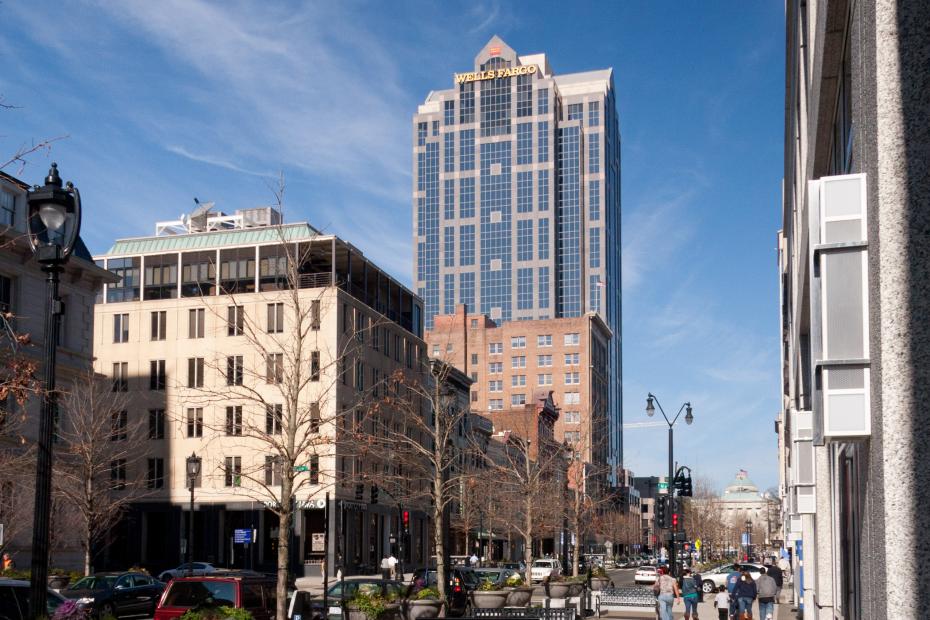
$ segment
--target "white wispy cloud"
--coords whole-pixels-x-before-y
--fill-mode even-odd
[[[182,146],[170,145],[164,148],[170,152],[194,161],[208,164],[220,167],[228,170],[265,178],[273,178],[277,175],[274,173],[257,171],[244,168],[234,163],[212,156],[192,153]]]

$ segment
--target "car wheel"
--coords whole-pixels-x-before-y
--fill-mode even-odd
[[[107,618],[109,617],[118,618],[114,605],[111,603],[106,603],[102,605],[99,617],[102,618]]]
[[[702,591],[708,594],[714,592],[716,588],[714,582],[709,580],[705,580],[702,584]]]

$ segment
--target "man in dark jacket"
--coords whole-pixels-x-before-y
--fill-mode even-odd
[[[771,564],[766,564],[765,568],[768,575],[775,581],[777,588],[776,598],[778,598],[782,589],[784,576],[781,570],[775,563]]]

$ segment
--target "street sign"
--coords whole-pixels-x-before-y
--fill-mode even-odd
[[[658,485],[658,490],[662,491],[663,490],[667,490],[668,488],[668,483],[666,482],[659,482]]]
[[[253,542],[253,533],[252,529],[234,529],[234,543],[239,544],[247,544]]]
[[[308,472],[309,470],[309,466],[305,465],[298,465],[294,466],[294,471],[297,472]]]
[[[696,539],[694,543],[695,549],[699,551],[700,551],[702,544],[702,543],[700,539]]]

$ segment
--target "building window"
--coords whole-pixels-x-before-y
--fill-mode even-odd
[[[0,312],[13,312],[13,280],[9,277],[0,275]]]
[[[439,121],[434,119],[431,123],[432,127],[432,136],[435,137],[439,135]]]
[[[319,330],[321,326],[321,300],[311,300],[311,330]],[[283,314],[282,316],[282,327],[283,325]]]
[[[265,484],[268,486],[277,486],[281,485],[280,467],[277,462],[277,457],[268,455],[265,455],[265,462],[264,470],[265,478]]]
[[[589,231],[589,242],[590,246],[589,253],[589,263],[591,268],[600,268],[600,229],[596,227],[592,227]]]
[[[145,300],[166,299],[173,299],[178,297],[178,257],[176,253],[167,255],[155,256],[150,255],[145,257],[144,282],[144,296]]]
[[[537,355],[537,366],[542,367],[552,367],[552,361],[553,357],[550,353],[545,355]]]
[[[532,115],[532,75],[526,74],[517,76],[517,117],[524,117]]]
[[[166,311],[156,311],[151,313],[151,341],[162,341],[166,339]]]
[[[272,303],[267,305],[267,329],[268,333],[282,333],[284,330],[284,303]]]
[[[227,436],[241,436],[243,423],[242,414],[242,406],[226,406],[226,423],[225,428]]]
[[[477,391],[473,391],[469,394],[471,394],[471,402],[474,403],[478,401],[478,396],[479,396]]]
[[[310,432],[314,433],[318,432],[321,422],[321,415],[319,403],[315,401],[310,404]]]
[[[150,360],[150,390],[157,391],[162,391],[166,389],[166,360]]]
[[[541,260],[549,260],[549,222],[548,218],[542,218],[538,220],[538,241],[537,246],[538,258]]]
[[[490,362],[488,365],[488,370],[489,374],[501,374],[503,370],[503,366],[502,362]]]
[[[600,180],[594,180],[589,182],[589,198],[588,203],[589,219],[592,221],[598,221],[600,218]]]
[[[542,121],[537,124],[537,162],[542,163],[549,161],[549,125],[548,121]]]
[[[574,353],[564,353],[564,365],[578,365],[580,362],[580,354],[576,352]]]
[[[127,463],[125,458],[111,460],[110,465],[111,489],[114,490],[124,490],[126,487],[126,477]]]
[[[107,260],[107,268],[110,272],[119,277],[120,281],[107,284],[107,303],[130,301],[138,301],[140,297],[140,257],[131,257],[129,258],[111,258]]]
[[[193,339],[204,338],[205,334],[205,309],[189,309],[189,338]]]
[[[186,434],[187,438],[199,438],[203,436],[203,408],[197,407],[199,408],[187,408],[186,417]]]
[[[537,95],[537,114],[548,114],[549,110],[549,91],[545,88],[541,88],[536,91]]]
[[[15,220],[15,195],[9,192],[0,189],[0,225],[8,227],[13,227]]]
[[[537,374],[537,385],[543,386],[552,385],[552,374],[545,373],[543,374]]]
[[[528,310],[533,308],[533,268],[519,268],[517,271],[517,283],[518,287],[517,310]]]
[[[459,98],[459,122],[462,124],[475,122],[475,103],[474,92],[475,82],[468,82],[460,85]]]
[[[549,267],[540,267],[538,271],[538,305],[540,309],[545,309],[549,308]],[[543,315],[540,315],[540,319],[547,318]]]
[[[112,376],[113,382],[112,392],[124,392],[128,391],[128,362],[117,362],[112,364],[113,374]]]
[[[526,344],[526,336],[515,336],[511,338],[511,348],[525,348]]]
[[[526,395],[523,393],[511,394],[511,405],[513,406],[526,405]]]
[[[474,170],[475,164],[475,133],[474,129],[459,130],[459,167],[460,171],[465,171]]]
[[[580,384],[580,372],[565,372],[564,375],[564,381],[566,385],[576,385]]]
[[[193,297],[210,296],[214,294],[216,283],[216,270],[215,266],[216,258],[216,251],[207,251],[203,252],[189,252],[182,254],[182,284],[181,289],[182,297]]]
[[[362,392],[364,389],[364,368],[363,364],[361,360],[355,360],[355,369],[354,378],[355,388],[357,392]]]
[[[239,336],[243,334],[244,324],[244,307],[240,306],[229,306],[227,309],[227,332],[228,336]]]
[[[266,435],[280,435],[282,431],[283,413],[283,404],[270,404],[266,406]]]
[[[444,229],[444,267],[455,267],[455,226],[446,226]],[[446,274],[450,276],[455,274]]]
[[[589,137],[588,148],[589,146],[588,160],[589,173],[600,173],[600,145],[599,134],[591,134]]]
[[[569,104],[567,110],[568,114],[567,121],[575,120],[579,120],[583,121],[583,104],[579,103],[574,104]]]
[[[475,225],[471,224],[467,224],[460,227],[460,266],[469,266],[475,264]]]
[[[455,134],[453,131],[446,132],[443,137],[444,143],[444,164],[443,168],[445,173],[451,173],[455,171],[455,164],[454,155],[455,151],[454,146],[454,140]]]
[[[147,489],[160,489],[164,487],[164,458],[148,458],[147,477]]]
[[[564,335],[564,346],[576,346],[580,344],[580,333],[568,333]]]
[[[271,353],[266,355],[266,383],[271,384],[279,384],[283,382],[284,367],[283,366],[283,353]]]
[[[204,358],[188,358],[188,376],[187,387],[192,388],[201,388],[204,384]]]
[[[564,395],[564,403],[567,405],[576,405],[580,404],[580,394],[577,392],[566,392]]]
[[[496,411],[503,410],[503,399],[490,399],[488,406],[489,410]]]
[[[488,383],[488,391],[492,393],[498,393],[503,391],[503,380],[490,380]]]
[[[450,125],[454,125],[455,121],[455,100],[445,100],[444,103],[444,120],[443,124],[447,126]]]
[[[459,287],[460,303],[466,306],[466,308],[475,308],[475,273],[471,272],[459,273]]]
[[[471,363],[474,365],[478,364],[478,355],[476,354],[471,354]]]
[[[538,201],[537,203],[539,211],[547,211],[549,208],[549,170],[540,170],[538,173]]]
[[[532,164],[532,123],[521,123],[517,125],[517,165],[528,164]]]
[[[160,440],[165,438],[165,409],[148,409],[148,438],[152,440]]]
[[[129,332],[129,313],[124,313],[122,314],[117,314],[113,315],[114,321],[114,330],[113,343],[124,343],[128,342]]]
[[[239,386],[243,385],[244,366],[243,361],[243,356],[227,356],[226,384],[230,386],[234,385]]]
[[[533,211],[533,171],[517,172],[517,213],[528,213]]]
[[[417,125],[417,146],[424,146],[426,142],[428,128],[428,124],[425,122],[419,122]]]
[[[111,415],[111,424],[110,441],[123,441],[127,439],[128,435],[128,411],[124,410],[120,411],[114,412]]]
[[[537,335],[537,347],[552,347],[552,337],[551,333],[546,335]]]
[[[497,354],[501,354],[503,351],[503,345],[500,341],[496,343],[489,343],[489,354],[493,355]]]
[[[526,386],[526,375],[511,375],[511,387],[521,387]]]
[[[568,411],[564,413],[564,422],[570,424],[575,424],[580,423],[580,412],[576,411]]]
[[[595,127],[600,125],[600,101],[593,101],[588,103],[588,126]]]
[[[241,487],[241,457],[235,456],[237,457],[225,457],[225,465],[224,470],[225,474],[224,479],[224,483],[226,487]]]
[[[526,368],[526,356],[512,356],[512,368],[516,369],[517,368]]]
[[[311,351],[310,378],[311,381],[320,381],[321,364],[320,351]]]

